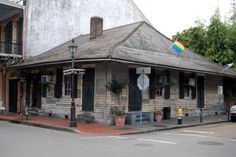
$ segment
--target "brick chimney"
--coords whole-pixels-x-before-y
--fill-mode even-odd
[[[95,39],[97,37],[102,35],[103,33],[103,18],[99,17],[92,17],[90,21],[90,39]]]

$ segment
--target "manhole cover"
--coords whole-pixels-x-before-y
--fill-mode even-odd
[[[153,146],[153,144],[143,143],[137,143],[139,144],[135,144],[135,146],[140,147],[149,147]]]
[[[223,143],[212,141],[201,141],[203,142],[198,142],[198,144],[205,145],[223,145]]]

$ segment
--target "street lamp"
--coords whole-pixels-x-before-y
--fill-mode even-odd
[[[70,127],[76,127],[77,125],[75,114],[75,109],[74,94],[74,71],[75,73],[74,68],[74,54],[76,53],[78,46],[74,43],[74,39],[73,38],[69,46],[68,47],[71,54],[72,65],[71,76],[71,92],[72,90],[71,95],[72,100],[71,103],[71,108],[70,123]]]

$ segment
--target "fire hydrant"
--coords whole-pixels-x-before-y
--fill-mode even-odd
[[[178,119],[177,124],[181,125],[182,124],[183,110],[181,106],[179,106],[177,110],[177,121]]]

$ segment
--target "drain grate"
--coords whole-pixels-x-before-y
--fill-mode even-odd
[[[202,142],[198,142],[198,144],[203,145],[212,145],[216,146],[223,145],[223,143],[212,141],[200,141]]]

